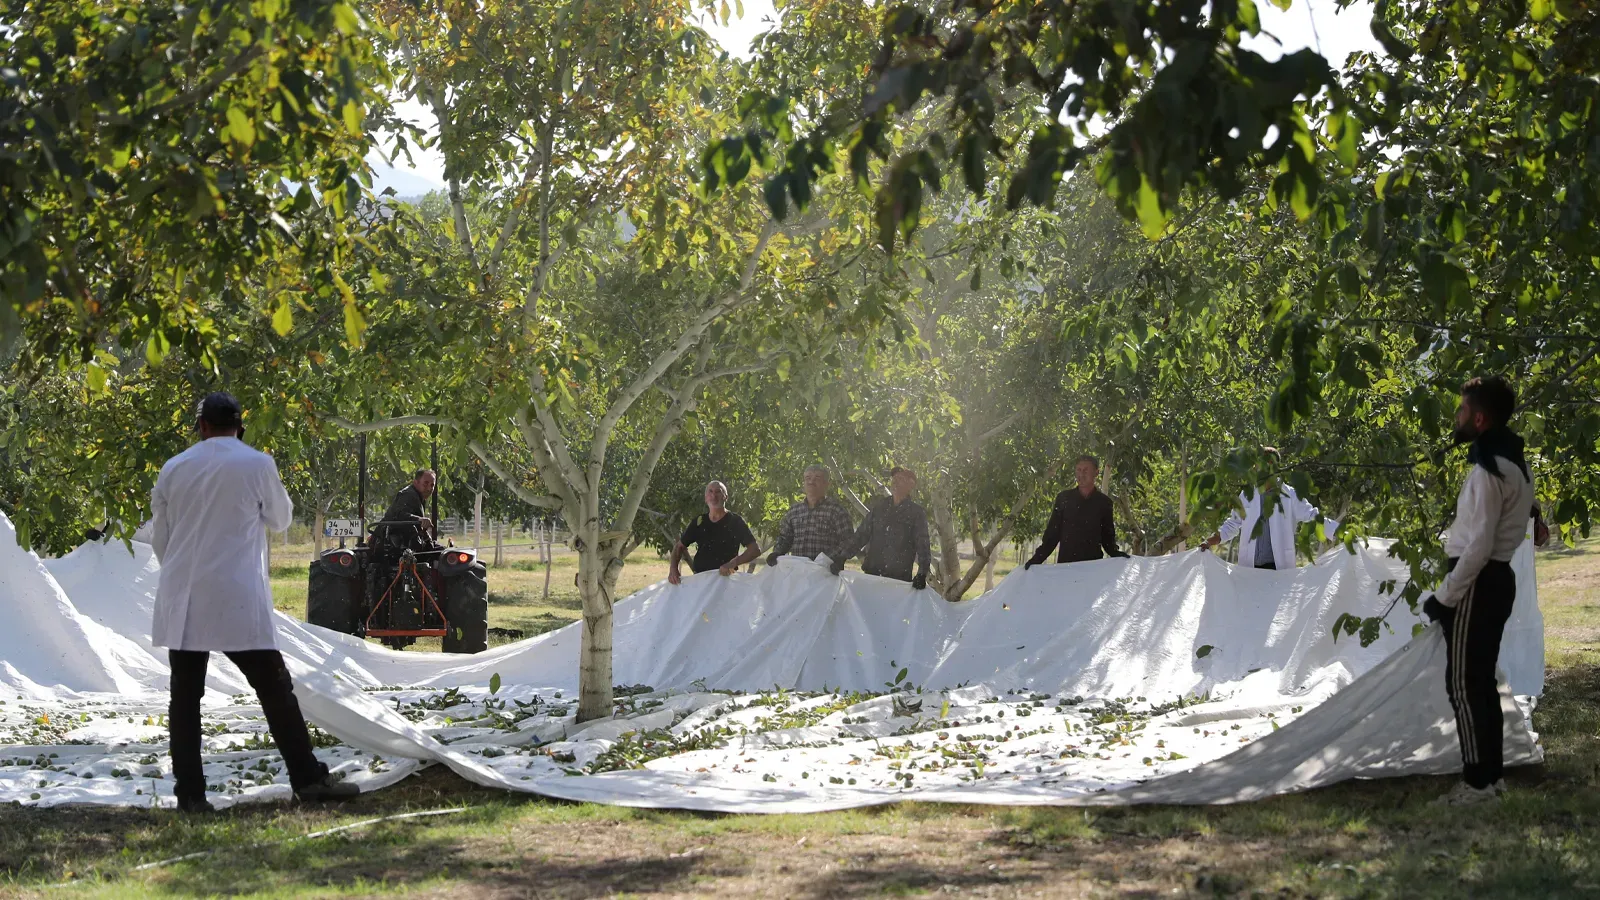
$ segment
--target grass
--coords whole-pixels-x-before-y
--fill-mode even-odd
[[[0,810],[0,892],[9,896],[64,893],[110,897],[225,895],[276,897],[380,895],[594,897],[623,895],[825,897],[942,895],[1136,897],[1600,897],[1600,540],[1573,551],[1540,554],[1539,571],[1550,667],[1547,691],[1534,717],[1548,754],[1545,765],[1510,772],[1511,795],[1500,806],[1464,813],[1428,805],[1453,779],[1428,776],[1349,784],[1227,808],[1006,809],[919,803],[823,815],[719,816],[563,803],[477,788],[438,768],[342,808],[256,807],[195,819],[145,809]],[[308,833],[369,818],[439,808],[464,808],[458,815],[382,823],[320,839],[292,840]],[[491,608],[510,617],[562,612],[553,589],[551,604],[503,603]],[[512,561],[500,582],[525,593],[533,578]],[[136,864],[203,851],[215,854],[136,873]],[[643,582],[657,578],[665,566],[629,566]]]

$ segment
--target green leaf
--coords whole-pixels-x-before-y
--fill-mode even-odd
[[[776,365],[776,373],[780,382],[788,382],[792,364],[790,357],[784,356],[779,359]]]
[[[1195,654],[1197,658],[1205,658],[1209,656],[1213,650],[1215,646],[1207,644],[1208,645],[1203,645],[1197,649]]]
[[[293,328],[292,304],[286,295],[281,300],[275,309],[272,316],[272,326],[279,336],[287,336]]]
[[[96,362],[89,362],[86,368],[86,379],[89,390],[96,394],[107,394],[108,372]]]
[[[1374,188],[1377,199],[1381,201],[1386,199],[1386,190],[1392,174],[1392,170],[1385,171],[1379,175],[1375,183]]]
[[[245,147],[252,146],[256,139],[256,129],[245,111],[236,106],[228,108],[226,115],[228,122],[228,135],[235,142]]]
[[[893,684],[900,685],[908,676],[909,671],[907,667],[902,667],[895,676]]]
[[[1141,176],[1141,182],[1135,199],[1135,210],[1144,234],[1152,240],[1160,237],[1165,230],[1169,219],[1169,214],[1162,208],[1159,196],[1146,177]]]
[[[347,100],[342,110],[343,123],[350,134],[358,137],[362,135],[362,122],[363,114],[360,104],[353,100]]]
[[[491,695],[497,694],[497,693],[502,683],[501,677],[498,672],[492,674],[489,684],[489,691]]]
[[[1537,22],[1547,19],[1554,11],[1554,0],[1530,0],[1528,7],[1529,13],[1532,19]]]
[[[152,332],[146,344],[145,355],[147,362],[152,366],[158,366],[163,362],[170,350],[170,344],[166,336],[161,330],[158,329]]]

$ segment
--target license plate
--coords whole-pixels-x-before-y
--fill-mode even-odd
[[[334,519],[325,521],[324,533],[325,537],[347,538],[360,536],[360,528],[357,520],[345,519]]]

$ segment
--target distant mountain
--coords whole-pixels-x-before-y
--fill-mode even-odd
[[[431,192],[443,190],[443,185],[410,171],[398,169],[379,160],[373,160],[373,193],[381,195],[386,188],[393,188],[397,199],[412,199],[419,198]]]

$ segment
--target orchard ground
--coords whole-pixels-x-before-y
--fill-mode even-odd
[[[1443,777],[1357,782],[1235,807],[1100,809],[1011,809],[917,803],[822,815],[742,816],[643,811],[553,801],[480,789],[439,768],[343,807],[253,806],[201,819],[136,809],[0,810],[0,892],[7,895],[170,896],[366,896],[403,892],[424,896],[608,897],[617,895],[822,897],[900,895],[1147,897],[1600,897],[1600,539],[1572,549],[1539,553],[1538,574],[1547,635],[1548,684],[1534,719],[1548,753],[1545,765],[1510,772],[1511,793],[1500,806],[1463,812],[1429,805],[1453,780]],[[491,625],[536,633],[577,618],[571,563],[556,555],[549,600],[543,598],[543,571],[525,545],[491,574]],[[280,609],[303,613],[306,547],[275,548],[274,586]],[[622,576],[625,591],[660,579],[666,566],[644,553]],[[378,823],[323,837],[305,835],[384,816],[441,808],[454,814]],[[136,865],[206,851],[208,855],[142,871]]]

